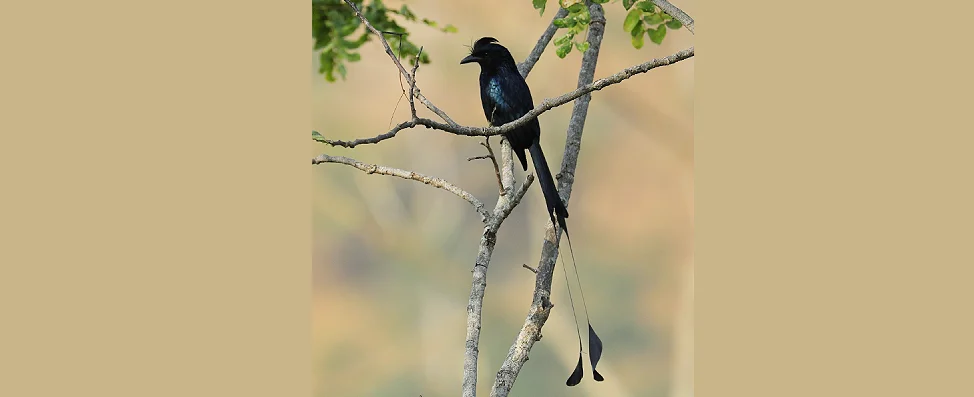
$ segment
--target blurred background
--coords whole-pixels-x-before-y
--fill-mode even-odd
[[[599,369],[607,381],[593,382],[588,366],[582,384],[570,389],[563,384],[577,361],[577,342],[561,269],[556,269],[551,300],[556,305],[512,391],[511,396],[691,396],[693,392],[693,124],[694,58],[659,68],[592,94],[570,206],[574,249],[593,324],[605,344]],[[315,396],[458,396],[461,386],[466,314],[473,265],[483,225],[469,204],[448,192],[413,181],[368,174],[340,164],[313,165],[313,363]],[[418,23],[400,22],[433,59],[419,68],[418,83],[425,95],[461,125],[485,126],[478,90],[479,65],[458,65],[476,38],[494,36],[522,62],[558,9],[553,0],[541,17],[528,0],[476,1],[405,1],[416,15],[458,27],[458,33],[445,33]],[[522,325],[531,302],[535,275],[520,265],[537,266],[547,217],[541,192],[535,185],[501,228],[488,274],[480,344],[478,394],[487,396],[498,369]],[[347,79],[328,84],[318,71],[318,57],[312,54],[313,129],[330,139],[372,137],[409,118],[409,105],[401,96],[399,73],[375,39],[361,48],[362,61],[348,65]],[[490,162],[466,158],[486,154],[478,139],[420,128],[402,131],[392,140],[347,150],[311,142],[311,153],[349,156],[364,162],[400,168],[448,179],[492,207],[497,197],[496,179]],[[668,32],[661,46],[647,40],[643,49],[635,50],[621,24],[627,13],[619,0],[605,4],[607,25],[595,79],[605,77],[625,68],[693,46],[692,36],[685,28]],[[550,46],[527,79],[536,103],[575,89],[581,56],[577,50],[560,60]],[[571,103],[541,114],[542,144],[552,170],[560,167]],[[674,2],[693,17],[694,1]],[[421,117],[438,118],[416,102]],[[397,8],[404,2],[387,0],[388,8]],[[516,166],[517,180],[523,182],[524,172]]]

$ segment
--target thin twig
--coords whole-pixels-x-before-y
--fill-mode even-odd
[[[336,163],[348,165],[370,174],[375,174],[395,176],[405,179],[413,180],[448,191],[469,202],[482,217],[482,221],[486,222],[491,215],[486,211],[483,203],[471,194],[451,183],[443,179],[422,174],[411,171],[365,163],[359,161],[351,158],[340,156],[330,156],[326,154],[322,154],[312,159],[312,164],[331,163]]]
[[[410,85],[410,91],[408,97],[411,111],[411,115],[412,119],[416,119],[417,115],[415,106],[414,101],[414,95],[416,88],[416,74],[421,62],[419,60],[421,55],[423,51],[423,47],[421,46],[415,59],[415,63],[412,72],[412,81]]]
[[[489,154],[488,156],[491,160],[494,169],[498,184],[499,189],[499,193],[502,197],[505,193],[501,179],[501,176],[499,166],[491,146],[489,142],[489,137],[485,137],[485,141],[480,144],[487,149]]]
[[[536,274],[537,274],[537,270],[536,269],[531,267],[526,264],[522,264],[522,268],[523,267],[532,272]]]
[[[347,5],[352,9],[359,19],[363,22],[367,29],[377,36],[390,57],[411,86],[415,86],[415,82],[412,76],[408,73],[399,60],[392,51],[390,46],[380,31],[379,31],[369,22],[355,5],[348,0],[344,0]],[[418,89],[415,89],[417,98],[429,109],[439,116],[451,126],[459,125],[454,121],[444,112],[432,104]]]
[[[483,155],[481,156],[476,156],[467,158],[467,161],[477,160],[484,159],[490,159],[494,158],[490,155]]]

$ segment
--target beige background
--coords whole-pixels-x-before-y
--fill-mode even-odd
[[[307,131],[310,118],[307,3],[173,2],[7,3],[0,6],[0,41],[2,45],[0,178],[3,182],[0,230],[0,311],[3,315],[0,395],[195,396],[303,396],[312,394],[311,295],[308,204],[312,198]],[[694,188],[701,187],[701,222],[695,226],[694,249],[699,281],[697,390],[702,396],[971,395],[970,249],[971,199],[967,103],[971,85],[963,22],[969,10],[941,9],[946,4],[889,2],[800,5],[755,1],[701,4],[689,9],[696,20],[700,67],[694,66]]]

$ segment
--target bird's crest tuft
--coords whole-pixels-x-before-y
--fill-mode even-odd
[[[477,49],[482,48],[492,43],[499,43],[499,42],[496,38],[490,37],[483,37],[475,42],[474,46],[473,44],[473,49]]]

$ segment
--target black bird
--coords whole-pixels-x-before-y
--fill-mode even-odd
[[[519,72],[511,53],[493,37],[483,37],[474,44],[469,55],[461,60],[460,64],[475,62],[481,66],[480,80],[480,91],[484,113],[489,123],[496,127],[518,119],[532,110],[534,106],[530,91],[526,82]],[[557,223],[568,237],[570,250],[571,246],[566,219],[570,215],[560,197],[540,145],[540,123],[536,118],[522,126],[504,134],[525,171],[527,170],[526,150],[530,152],[546,204],[549,217],[553,223]],[[589,322],[589,346],[591,363],[595,380],[600,381],[605,380],[595,369],[602,352],[602,343]],[[582,344],[579,332],[579,358],[576,368],[565,384],[569,386],[577,385],[583,377],[582,362]],[[583,307],[585,297],[582,293]]]

